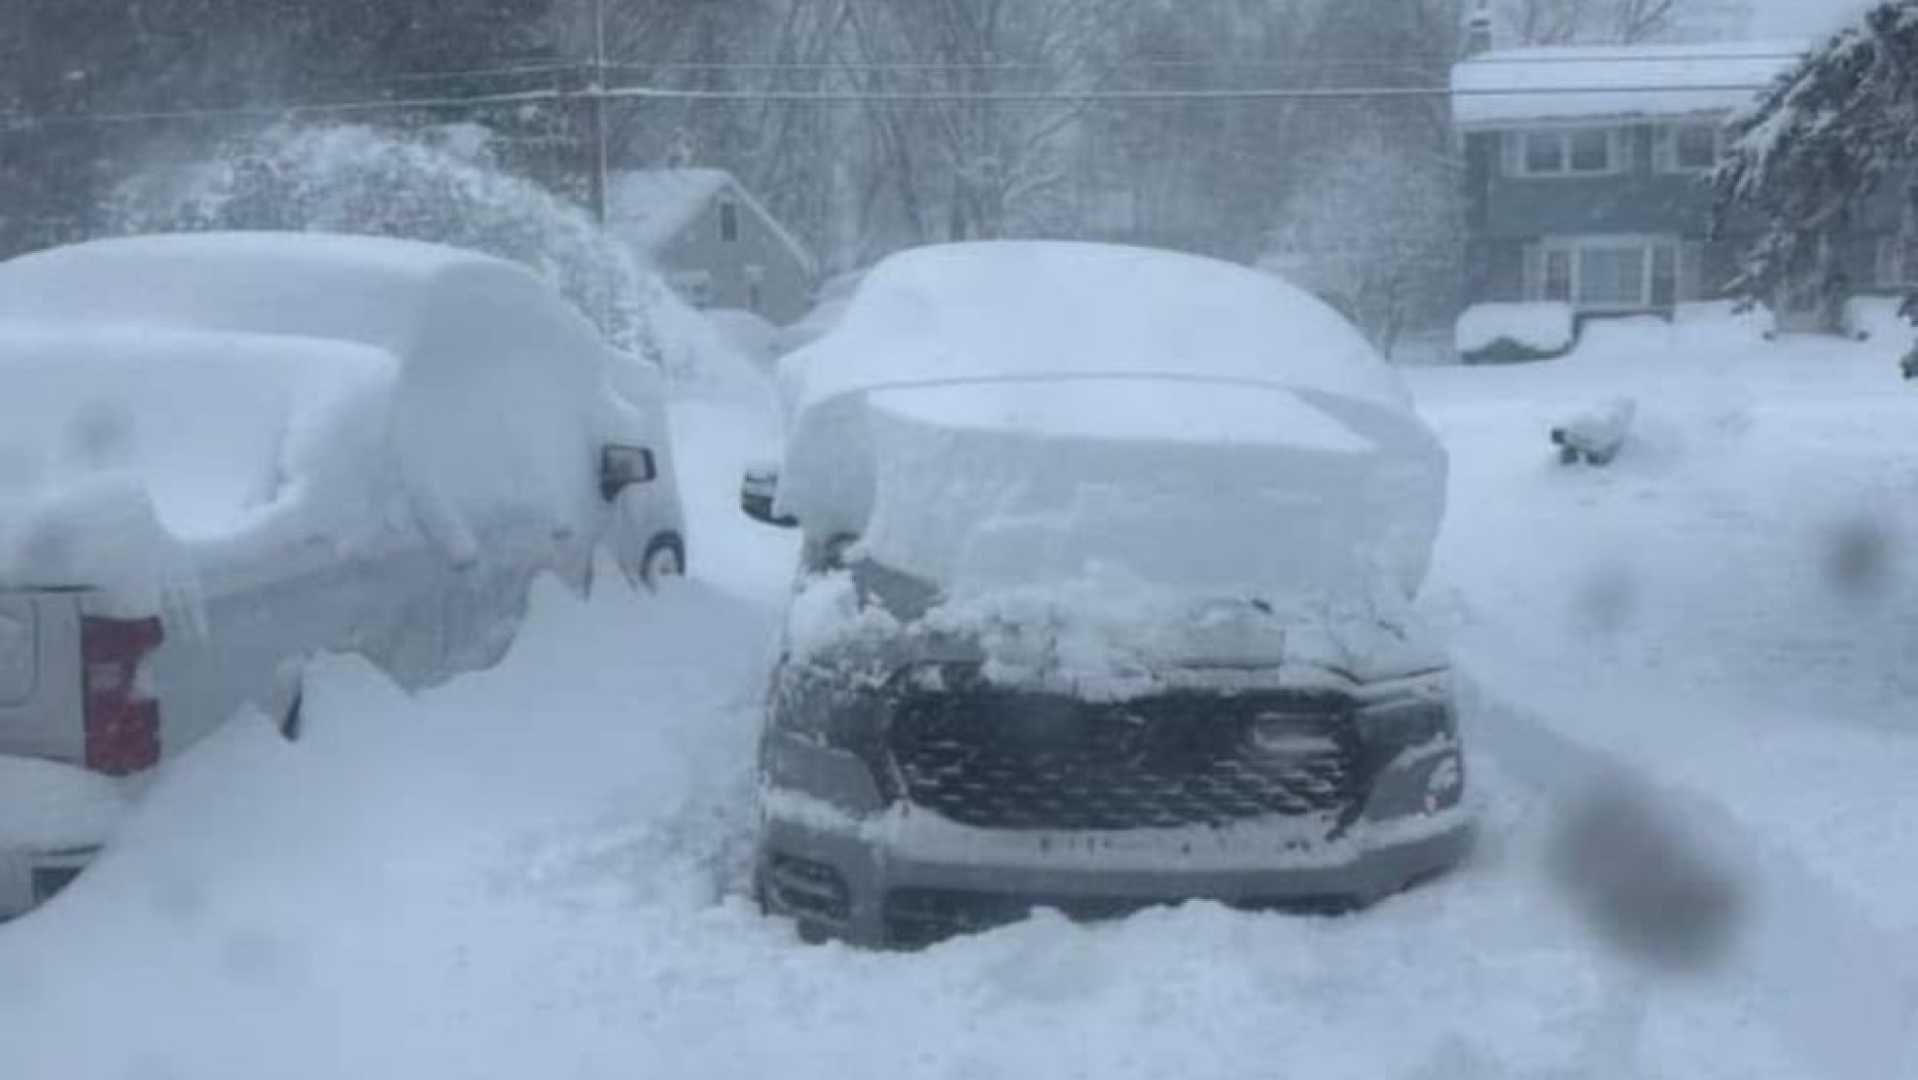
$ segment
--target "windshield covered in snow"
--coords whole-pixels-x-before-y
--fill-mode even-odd
[[[1889,1080],[1918,1068],[1918,254],[1918,0],[8,0],[0,5],[0,1080],[495,1080],[687,1077]]]

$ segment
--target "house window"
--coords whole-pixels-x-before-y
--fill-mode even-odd
[[[1589,308],[1616,308],[1648,306],[1646,262],[1650,249],[1642,246],[1592,246],[1580,247],[1577,254],[1577,283],[1575,293],[1577,305]]]
[[[719,229],[722,242],[730,243],[737,242],[739,233],[737,204],[731,200],[722,200],[719,205]]]
[[[1561,173],[1565,171],[1565,140],[1560,133],[1527,133],[1524,137],[1524,171],[1528,174],[1544,174]]]
[[[1550,240],[1539,249],[1531,295],[1540,300],[1569,301],[1580,309],[1603,311],[1637,310],[1670,307],[1685,297],[1680,281],[1680,252],[1678,243],[1664,239],[1594,237]]]
[[[1657,159],[1659,171],[1667,173],[1700,172],[1708,171],[1715,167],[1721,151],[1720,129],[1717,124],[1700,122],[1660,126],[1657,133]]]
[[[1580,128],[1561,131],[1532,131],[1519,134],[1519,151],[1516,156],[1517,174],[1524,176],[1586,176],[1610,174],[1619,171],[1623,155],[1619,130],[1610,128]]]

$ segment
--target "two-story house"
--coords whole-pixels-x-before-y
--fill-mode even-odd
[[[1721,296],[1754,232],[1733,222],[1716,237],[1709,236],[1713,206],[1710,175],[1722,148],[1722,124],[1731,111],[1747,104],[1804,52],[1804,43],[1750,42],[1656,46],[1491,48],[1489,21],[1480,16],[1468,31],[1468,53],[1452,70],[1453,119],[1462,138],[1466,201],[1465,302],[1547,300],[1568,302],[1581,315],[1671,311],[1679,303]],[[1918,261],[1904,258],[1894,209],[1889,222],[1870,212],[1834,241],[1847,278],[1855,289],[1887,287],[1918,271]],[[1811,329],[1830,325],[1837,312],[1814,288],[1774,301],[1782,328]]]

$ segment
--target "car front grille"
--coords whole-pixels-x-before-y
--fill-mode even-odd
[[[1337,701],[1291,696],[1169,696],[1112,705],[1080,702],[1067,697],[1003,692],[917,695],[901,704],[889,733],[891,757],[907,800],[960,823],[981,828],[1037,830],[1128,830],[1222,825],[1258,816],[1326,814],[1343,823],[1362,798],[1361,748],[1349,715]],[[1258,741],[1254,736],[1275,723],[1284,736]]]

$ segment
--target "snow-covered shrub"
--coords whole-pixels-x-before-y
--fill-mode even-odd
[[[490,131],[475,124],[450,125],[409,135],[360,125],[282,125],[228,141],[204,162],[150,169],[123,183],[108,207],[109,228],[117,233],[229,230],[293,230],[375,235],[436,242],[495,255],[529,266],[593,321],[613,345],[662,364],[677,382],[695,381],[726,347],[650,268],[639,264],[581,208],[528,180],[510,175],[494,165]]]
[[[1455,328],[1455,347],[1464,363],[1507,363],[1546,359],[1564,354],[1573,345],[1576,335],[1576,321],[1571,306],[1562,301],[1515,303],[1484,303],[1471,306],[1459,316]]]

